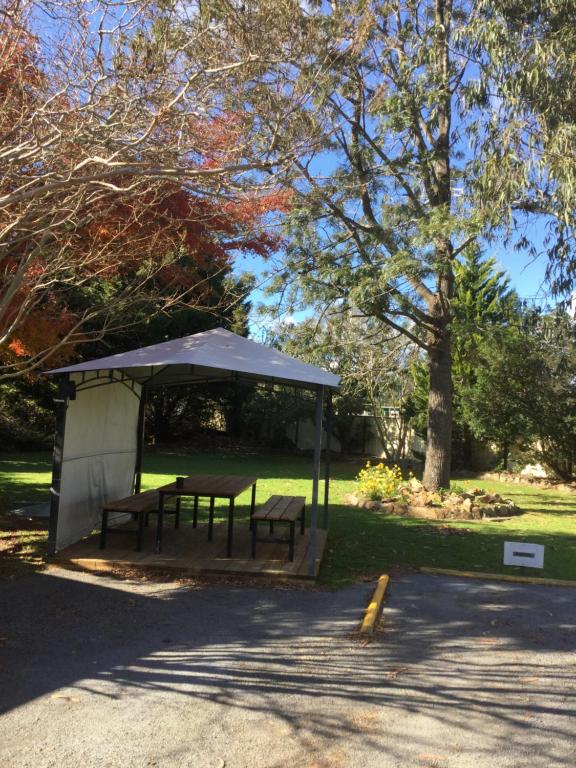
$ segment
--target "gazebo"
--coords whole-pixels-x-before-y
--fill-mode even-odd
[[[316,540],[318,525],[318,503],[323,423],[326,409],[327,431],[324,511],[322,527],[327,527],[331,393],[339,387],[339,377],[322,369],[290,357],[276,350],[218,327],[212,330],[118,354],[49,371],[59,382],[57,398],[49,531],[49,556],[89,535],[100,521],[103,503],[140,491],[144,442],[144,417],[147,394],[155,388],[223,382],[263,382],[307,389],[315,392],[315,427],[310,514],[310,544],[308,552],[308,576],[314,576],[316,561]]]

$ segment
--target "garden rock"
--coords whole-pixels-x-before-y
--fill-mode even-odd
[[[415,477],[411,477],[409,481],[408,486],[411,491],[415,493],[417,493],[423,490],[423,486],[421,482],[416,478]]]
[[[438,519],[436,508],[429,506],[423,506],[407,505],[401,512],[397,511],[396,513],[406,517],[426,519]]]
[[[374,511],[414,518],[445,520],[466,520],[501,519],[521,514],[523,510],[516,506],[511,500],[505,499],[498,494],[488,494],[478,488],[472,493],[450,493],[443,497],[440,493],[426,492],[421,485],[419,491],[414,493],[405,493],[406,489],[402,489],[399,494],[402,500],[389,498],[379,501],[363,498],[356,494],[348,494],[343,498],[346,504]]]
[[[482,506],[482,517],[487,518],[504,518],[522,514],[523,510],[518,507],[511,501],[502,501],[504,502],[490,505],[486,505]]]

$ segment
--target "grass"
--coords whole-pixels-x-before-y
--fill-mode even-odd
[[[328,586],[337,587],[358,579],[374,576],[395,567],[434,567],[576,580],[576,496],[529,486],[458,478],[457,485],[469,488],[480,485],[490,492],[497,492],[512,500],[526,512],[522,515],[502,522],[456,522],[420,520],[390,516],[379,512],[345,506],[342,497],[354,489],[354,478],[363,463],[359,462],[333,462],[331,489],[330,530],[327,549],[320,575],[320,582]],[[301,457],[263,456],[234,456],[151,454],[146,457],[143,488],[151,488],[173,480],[175,476],[195,473],[252,474],[258,476],[257,501],[262,502],[273,493],[311,496],[311,461]],[[45,453],[0,454],[0,503],[5,511],[21,501],[35,501],[48,499],[50,483],[50,456]],[[0,521],[0,571],[10,574],[37,567],[45,542],[45,531],[32,527],[15,529],[15,521],[4,516]],[[546,545],[544,570],[502,566],[504,540],[529,541]],[[238,499],[238,516],[248,516],[249,490]],[[217,517],[225,518],[225,503],[217,507]]]

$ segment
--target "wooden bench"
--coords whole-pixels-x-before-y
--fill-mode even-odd
[[[264,504],[255,511],[251,518],[252,540],[252,559],[256,558],[256,542],[263,542],[286,543],[286,538],[258,538],[257,532],[258,522],[268,522],[272,534],[274,529],[274,523],[289,524],[289,561],[293,561],[294,555],[295,523],[300,519],[300,532],[304,535],[305,525],[305,497],[273,495]]]
[[[149,490],[117,500],[105,503],[102,509],[102,522],[100,538],[100,548],[104,549],[106,545],[106,538],[108,533],[137,534],[137,551],[142,551],[143,531],[148,522],[148,515],[158,511],[159,495],[156,490]],[[125,528],[110,527],[108,523],[109,513],[124,514],[130,514],[133,518],[138,520],[138,528],[134,530]],[[175,527],[179,528],[179,516],[180,506],[178,503],[175,510],[164,510],[164,514],[176,514]]]

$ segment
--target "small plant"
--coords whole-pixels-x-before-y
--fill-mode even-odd
[[[466,491],[465,487],[457,483],[451,483],[450,487],[448,491],[449,492],[456,494],[461,494],[466,492]]]
[[[382,463],[373,466],[369,460],[365,466],[359,473],[357,477],[359,495],[374,501],[379,501],[386,498],[394,498],[400,493],[400,489],[403,482],[402,474],[399,466],[387,467]]]

